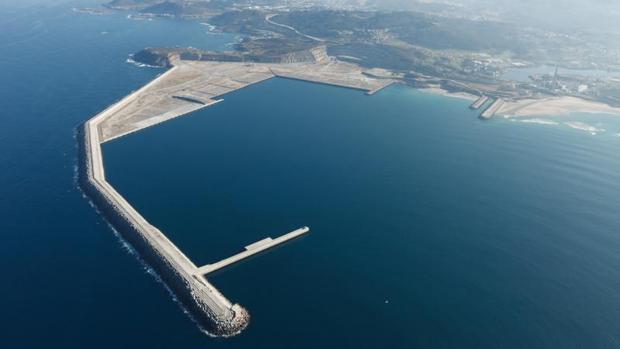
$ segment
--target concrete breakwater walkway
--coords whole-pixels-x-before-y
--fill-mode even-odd
[[[86,122],[80,131],[80,185],[100,211],[125,239],[131,243],[143,259],[152,266],[199,325],[213,335],[230,336],[237,334],[247,326],[250,317],[247,311],[238,304],[233,304],[203,276],[309,232],[309,228],[304,227],[275,239],[267,238],[247,246],[244,251],[225,260],[204,266],[199,268],[163,233],[141,216],[123,196],[114,189],[106,179],[101,144],[222,101],[218,96],[276,76],[280,76],[371,91],[379,90],[394,81],[373,79],[363,75],[361,69],[354,65],[332,61],[325,64],[254,64],[219,62],[200,62],[180,61],[176,59],[171,69]]]

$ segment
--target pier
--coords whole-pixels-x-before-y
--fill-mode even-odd
[[[130,95],[105,111],[86,122],[82,130],[80,184],[83,189],[126,240],[130,241],[143,258],[155,269],[162,279],[178,297],[200,325],[215,334],[225,336],[237,333],[247,326],[249,319],[247,311],[237,304],[233,304],[205,279],[195,275],[197,268],[161,231],[146,221],[106,180],[100,138],[100,123],[110,114],[121,108],[134,98]]]
[[[392,80],[388,80],[385,84],[374,89],[367,91],[366,94],[370,96],[371,95],[373,95],[382,90],[394,84],[396,82]]]
[[[475,101],[470,105],[470,109],[476,110],[480,108],[487,102],[489,98],[487,96],[483,95],[482,95]]]
[[[173,67],[153,81],[125,99],[122,104],[116,104],[117,108],[107,113],[100,121],[99,129],[101,142],[107,142],[168,120],[185,115],[214,104],[221,100],[224,95],[266,80],[278,77],[356,89],[372,94],[394,83],[393,79],[377,79],[364,74],[364,69],[354,64],[330,60],[312,63],[253,63],[206,61],[187,61],[172,57]]]
[[[480,118],[487,120],[494,116],[497,111],[504,105],[504,100],[500,98],[496,98],[480,115]]]
[[[308,232],[310,228],[304,227],[276,239],[268,238],[246,247],[246,251],[215,264],[207,266],[210,270],[205,271],[205,267],[199,268],[170,240],[160,230],[153,226],[106,181],[102,155],[99,126],[106,116],[132,99],[130,96],[85,123],[82,130],[83,134],[81,146],[82,157],[81,162],[80,185],[126,240],[130,241],[140,254],[158,273],[202,327],[217,335],[228,336],[236,334],[245,328],[249,320],[249,313],[239,305],[232,303],[204,278],[203,274],[224,267]]]
[[[78,137],[80,154],[79,179],[80,186],[99,210],[121,235],[157,273],[194,320],[204,329],[216,336],[234,336],[248,326],[250,314],[238,304],[231,302],[206,279],[206,275],[310,232],[306,226],[274,239],[269,237],[245,247],[244,251],[218,262],[198,267],[161,231],[146,220],[106,179],[101,144],[143,129],[215,104],[222,101],[222,95],[277,76],[364,90],[371,94],[392,84],[393,80],[372,78],[363,74],[363,69],[353,64],[334,61],[323,63],[298,63],[278,64],[256,63],[184,61],[171,56],[172,68],[149,83],[85,122]]]
[[[208,274],[238,262],[253,255],[254,255],[296,238],[309,232],[309,227],[304,227],[274,239],[268,237],[245,247],[244,251],[220,261],[212,264],[208,264],[197,269],[197,274],[204,275]]]

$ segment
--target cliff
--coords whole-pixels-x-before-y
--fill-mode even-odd
[[[151,48],[146,48],[136,53],[131,56],[135,62],[145,64],[150,66],[165,67],[171,67],[170,59],[170,55],[174,53],[174,50]]]

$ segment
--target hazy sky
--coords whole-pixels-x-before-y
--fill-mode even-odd
[[[483,14],[499,15],[503,20],[509,20],[529,26],[533,25],[555,29],[587,31],[611,31],[620,33],[620,0],[318,0],[327,3],[344,2],[354,5],[370,4],[380,8],[395,10],[410,10],[429,9],[428,4],[448,4],[460,9],[468,15]],[[0,0],[0,8],[25,8],[33,6],[51,6],[63,3],[73,3],[77,6],[92,6],[104,3],[109,0]]]
[[[529,25],[547,26],[553,28],[584,30],[610,30],[620,32],[620,0],[367,0],[378,7],[403,10],[420,8],[420,4],[439,3],[455,5],[468,12],[485,11],[500,14],[502,19],[511,20]]]
[[[0,7],[11,8],[26,8],[34,6],[54,6],[62,4],[74,4],[77,6],[94,6],[106,2],[106,0],[0,0]]]

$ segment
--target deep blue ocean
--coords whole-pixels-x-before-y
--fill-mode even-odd
[[[358,91],[276,78],[227,95],[223,103],[105,144],[104,153],[108,179],[147,219],[162,230],[199,265],[220,260],[267,236],[276,237],[306,224],[312,233],[210,276],[210,280],[232,301],[247,307],[253,319],[245,332],[231,339],[214,339],[200,332],[146,266],[140,263],[78,190],[75,179],[77,160],[75,129],[79,124],[164,71],[127,64],[127,55],[148,46],[189,46],[223,50],[236,36],[212,34],[199,22],[128,20],[126,14],[94,15],[73,13],[70,8],[85,2],[0,3],[0,263],[4,275],[0,290],[1,348],[591,348],[620,348],[620,117],[588,114],[532,118],[527,123],[498,118],[483,123],[468,108],[469,101],[395,86],[369,97]]]

